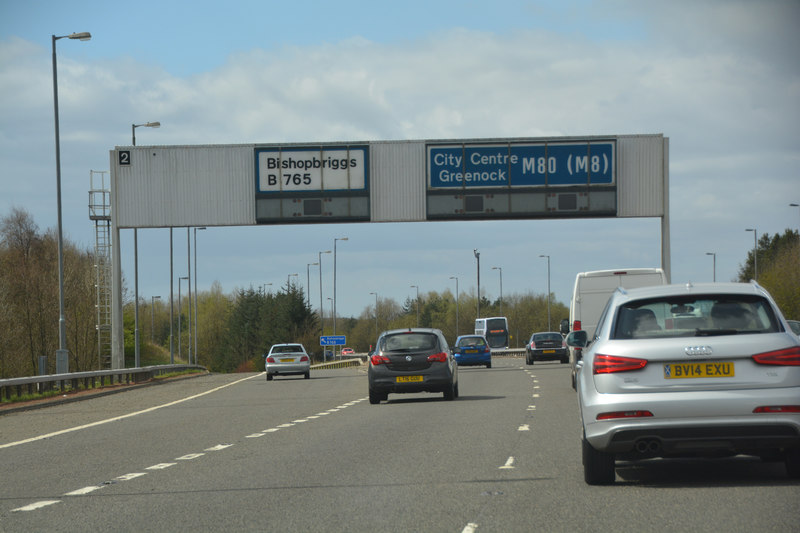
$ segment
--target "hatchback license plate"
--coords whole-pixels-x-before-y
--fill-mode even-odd
[[[413,382],[422,382],[423,380],[423,376],[419,375],[416,375],[412,376],[397,376],[396,378],[396,382],[400,383]]]
[[[689,363],[673,363],[664,365],[664,379],[670,379],[699,378],[735,377],[734,362],[721,362]]]
[[[292,358],[283,358],[279,360],[284,363],[292,362],[295,360]]]

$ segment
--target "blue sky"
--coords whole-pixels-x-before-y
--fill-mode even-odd
[[[717,254],[717,280],[732,280],[753,243],[749,227],[771,234],[800,226],[800,212],[787,204],[800,202],[800,49],[800,1],[748,1],[414,2],[159,2],[115,3],[0,0],[0,217],[16,206],[28,210],[41,229],[55,227],[55,168],[53,122],[51,36],[90,30],[92,41],[57,41],[65,235],[87,249],[95,244],[87,206],[90,170],[108,170],[108,150],[130,143],[130,124],[158,120],[161,129],[137,129],[137,143],[170,145],[606,135],[662,133],[670,139],[670,203],[673,282],[706,281],[712,277],[711,251]],[[499,275],[491,266],[503,268],[503,293],[546,292],[546,263],[539,255],[551,255],[551,287],[558,300],[567,303],[577,271],[660,265],[659,219],[627,219],[214,228],[198,234],[199,287],[203,289],[218,280],[224,291],[270,283],[276,289],[294,272],[305,287],[307,267],[340,236],[337,258],[337,311],[357,316],[375,301],[370,291],[402,303],[419,284],[420,292],[454,290],[453,275],[463,292],[476,291],[474,249],[482,250],[481,290],[491,299],[499,297]],[[168,229],[139,230],[139,295],[167,295],[169,288]],[[120,242],[127,284],[133,288],[132,231],[124,231]],[[185,275],[186,230],[175,230],[176,277]],[[323,255],[323,300],[332,296],[332,262]],[[311,267],[311,304],[319,306],[318,271]]]

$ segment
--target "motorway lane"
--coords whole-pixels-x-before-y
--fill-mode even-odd
[[[586,487],[581,478],[578,413],[566,366],[553,363],[525,366],[520,359],[496,359],[493,369],[461,368],[461,399],[445,403],[438,394],[390,395],[389,402],[373,407],[366,400],[366,375],[358,368],[314,372],[311,380],[281,377],[267,384],[262,375],[214,375],[31,412],[0,416],[0,531],[65,530],[103,528],[126,531],[462,531],[469,527],[477,531],[708,531],[797,530],[798,483],[787,480],[782,466],[738,459],[711,463],[661,462],[655,466],[619,468],[615,487]],[[186,401],[105,424],[10,447],[6,444],[194,396]],[[53,501],[58,502],[30,511],[14,510]]]

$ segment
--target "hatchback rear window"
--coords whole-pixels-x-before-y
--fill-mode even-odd
[[[468,338],[463,338],[458,341],[457,345],[458,347],[471,346],[483,346],[486,344],[485,340],[481,337],[466,337]]]
[[[380,348],[381,351],[395,352],[400,351],[421,351],[437,349],[438,343],[436,335],[425,333],[400,333],[398,334],[388,335],[382,338]]]
[[[770,333],[780,331],[776,318],[768,301],[758,296],[740,295],[706,295],[675,297],[629,302],[617,310],[613,332],[613,339],[702,336],[763,333]]]
[[[544,334],[537,334],[533,336],[534,342],[551,341],[560,341],[564,338],[558,333],[548,333]]]

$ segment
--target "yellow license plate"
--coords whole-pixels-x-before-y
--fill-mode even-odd
[[[294,362],[294,359],[292,358],[283,358],[279,360],[284,363],[290,362]]]
[[[397,376],[396,378],[396,382],[400,383],[415,382],[422,382],[423,380],[423,376],[417,376]]]
[[[673,363],[664,365],[664,379],[670,379],[701,378],[730,377],[735,377],[734,362],[719,362],[687,363]]]
[[[543,350],[544,355],[545,354],[548,354],[555,353],[555,350]]]

